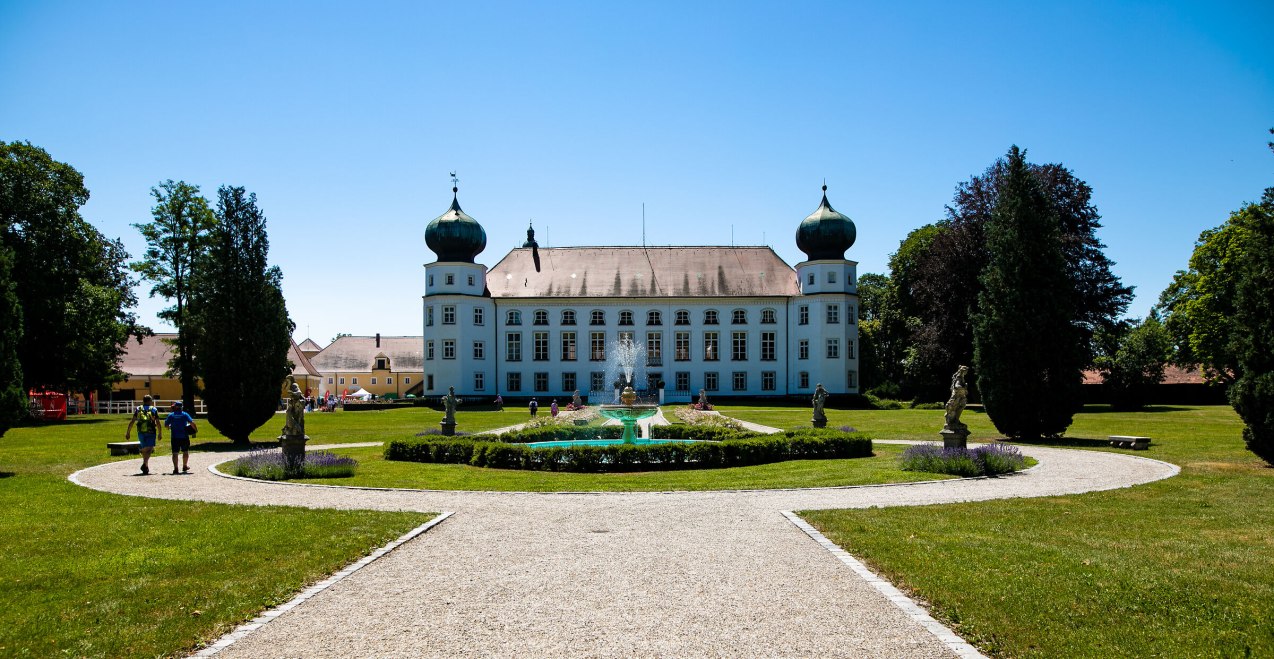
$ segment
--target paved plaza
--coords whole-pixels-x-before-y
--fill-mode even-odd
[[[945,640],[783,515],[788,510],[916,505],[1069,494],[1126,487],[1174,476],[1177,466],[1132,455],[1024,446],[1021,452],[1038,460],[1038,466],[1007,477],[859,487],[789,490],[639,493],[516,493],[361,489],[247,481],[222,476],[209,468],[238,456],[234,453],[193,453],[194,476],[137,478],[138,460],[115,462],[80,471],[71,480],[94,489],[134,496],[246,504],[455,513],[440,524],[310,598],[221,651],[218,657],[481,656],[760,656],[952,657],[962,648]]]

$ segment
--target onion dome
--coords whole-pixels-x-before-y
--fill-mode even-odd
[[[449,209],[428,224],[425,234],[426,245],[437,254],[439,262],[456,262],[473,263],[475,257],[486,248],[486,233],[478,222],[463,212],[458,202],[458,188],[453,187],[453,201]]]
[[[823,197],[817,210],[802,221],[796,233],[796,240],[798,248],[807,254],[809,260],[844,260],[846,250],[852,246],[856,239],[856,227],[849,217],[833,209],[829,204],[826,193],[827,185],[822,185]]]

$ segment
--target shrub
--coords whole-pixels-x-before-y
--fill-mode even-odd
[[[947,448],[934,444],[922,444],[909,447],[903,454],[900,460],[902,470],[956,475],[964,477],[983,476],[993,476],[1017,471],[1025,468],[1025,460],[1016,446],[1004,444],[987,444],[971,450],[962,448]]]
[[[548,441],[582,440],[587,439],[617,439],[622,436],[623,426],[577,426],[565,424],[550,424],[506,432],[497,436],[489,435],[484,437],[491,437],[491,441],[500,441],[510,443],[528,443]]]
[[[833,430],[805,429],[772,435],[734,432],[735,436],[723,440],[644,445],[618,444],[603,446],[582,446],[532,448],[525,445],[526,441],[547,441],[565,439],[559,434],[532,440],[522,437],[517,442],[475,441],[471,439],[417,438],[392,441],[385,449],[385,458],[391,460],[472,465],[477,467],[572,472],[646,471],[690,468],[717,468],[762,464],[794,459],[829,459],[872,456],[872,440],[860,434],[848,434]],[[726,433],[722,428],[705,427],[704,433]],[[558,429],[569,434],[574,428],[565,426]]]
[[[327,451],[318,451],[306,452],[299,474],[288,474],[282,451],[277,449],[263,449],[254,451],[231,462],[229,466],[229,472],[234,475],[243,477],[277,481],[292,478],[333,478],[353,476],[358,462],[352,458],[339,456]]]

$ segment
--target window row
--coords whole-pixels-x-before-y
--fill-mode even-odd
[[[662,333],[648,333],[646,337],[646,366],[660,366],[664,357]],[[747,332],[732,332],[730,338],[730,360],[746,362],[749,358],[749,337]],[[551,357],[549,332],[532,332],[531,361],[549,361]],[[576,361],[579,357],[576,332],[561,332],[558,359],[562,361]],[[675,332],[673,342],[672,361],[688,361],[692,360],[690,332]],[[704,361],[717,361],[721,359],[720,332],[703,332],[702,357]],[[608,360],[606,334],[602,332],[590,332],[589,337],[589,361],[604,361]],[[516,362],[523,360],[522,333],[506,333],[505,342],[505,361]],[[774,362],[777,358],[776,332],[761,332],[759,360]],[[828,359],[841,359],[841,344],[839,338],[826,338],[824,355]],[[445,339],[441,341],[442,359],[456,359],[456,340]],[[803,339],[798,342],[797,360],[810,360],[810,340]],[[484,341],[472,341],[472,355],[474,360],[484,360],[486,355]],[[425,341],[425,360],[436,359],[435,340]],[[855,359],[855,341],[847,340],[845,347],[845,358]],[[620,333],[619,341],[633,341],[631,333]]]
[[[346,385],[346,376],[328,376],[325,381],[329,385]],[[394,376],[386,376],[383,384],[390,385],[394,384]],[[410,385],[412,381],[410,376],[403,376],[401,384],[406,385]],[[360,381],[358,377],[351,376],[349,385],[358,385]],[[377,385],[379,378],[374,376],[369,378],[369,385]]]
[[[825,318],[826,324],[840,324],[841,310],[839,304],[828,304],[825,308]],[[802,326],[810,324],[810,311],[808,305],[799,305],[797,313],[797,324]],[[855,309],[853,305],[846,305],[846,323],[855,325],[856,319]]]
[[[618,314],[617,324],[621,326],[632,326],[636,324],[634,311],[620,310]],[[522,310],[507,310],[505,324],[511,326],[522,326],[523,316]],[[606,312],[602,310],[591,310],[589,314],[589,324],[595,326],[607,325]],[[532,324],[536,326],[549,326],[549,313],[545,310],[535,310],[532,314]],[[662,311],[651,310],[646,313],[646,326],[659,326],[663,324]],[[761,324],[775,324],[777,320],[776,310],[769,308],[761,310],[760,319]],[[576,312],[572,310],[562,310],[559,325],[568,326],[576,325]],[[748,324],[747,310],[736,309],[731,311],[731,324]],[[674,324],[679,326],[690,325],[690,312],[686,310],[677,310],[674,315]],[[703,324],[719,324],[719,312],[713,309],[703,311]]]
[[[448,273],[444,275],[444,284],[450,286],[455,284],[455,273]],[[468,286],[475,286],[475,275],[467,275],[467,282]],[[429,275],[428,280],[428,285],[432,287],[434,284],[434,275]]]

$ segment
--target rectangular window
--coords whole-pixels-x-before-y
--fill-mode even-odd
[[[605,385],[605,372],[590,372],[590,391],[600,391],[604,389]]]
[[[371,377],[370,380],[370,384],[372,385],[376,385],[377,383],[377,377]]]
[[[562,360],[567,361],[574,361],[577,359],[576,348],[576,332],[563,332],[561,336],[561,340]]]
[[[473,310],[473,324],[476,326],[480,326],[484,325],[484,308],[478,307]]]
[[[705,332],[704,337],[704,361],[717,361],[719,358],[719,341],[717,332]]]
[[[776,361],[776,332],[761,332],[761,361]]]
[[[482,372],[475,372],[474,377],[474,387],[475,391],[485,391],[485,374]]]
[[[689,390],[690,372],[675,372],[675,390],[680,391],[685,391]]]
[[[839,304],[829,304],[826,309],[826,322],[829,324],[839,324]]]
[[[660,384],[663,380],[663,376],[662,373],[656,372],[652,372],[647,375],[646,389],[652,391],[657,390],[661,388]]]
[[[521,333],[514,332],[506,334],[506,361],[515,362],[521,360]]]
[[[800,372],[798,378],[798,387],[802,389],[808,389],[810,385],[809,384],[809,372]]]
[[[562,390],[565,392],[574,392],[577,388],[576,373],[572,372],[564,372],[562,375]]]
[[[533,361],[548,361],[549,357],[549,336],[548,332],[533,332]]]
[[[433,326],[434,322],[434,310],[433,306],[426,306],[426,320],[425,322],[426,326]]]
[[[468,283],[469,286],[473,286],[475,281],[474,276],[472,275],[468,275],[467,279]]]
[[[330,377],[330,375],[327,379],[327,383],[328,385],[332,385],[333,383],[333,377]]]
[[[346,378],[344,377],[340,377],[339,380],[339,384],[341,385],[345,385],[346,383]]]
[[[435,342],[431,340],[426,342],[426,360],[433,360],[435,356]]]
[[[850,359],[855,359],[855,342],[852,340],[847,340],[846,349],[846,357]]]
[[[688,361],[690,358],[690,332],[676,332],[674,336],[674,348],[675,352],[674,359],[677,361]]]
[[[410,385],[411,383],[411,378],[409,377],[404,377],[403,380],[403,384],[406,385]]]
[[[353,385],[357,385],[358,383],[358,378],[356,377],[352,377],[351,380],[351,384]]]
[[[376,360],[375,370],[388,370],[388,363],[387,359],[379,356]]]
[[[506,390],[510,392],[521,392],[521,374],[518,372],[508,372],[506,375]]]
[[[606,361],[605,350],[605,332],[590,332],[590,361]]]
[[[807,281],[808,285],[813,285],[815,282],[815,274],[811,272],[812,273],[809,273],[807,277]]]
[[[427,376],[427,389],[431,391],[434,389],[434,376],[431,374]]]
[[[618,332],[617,339],[620,343],[635,343],[635,336],[634,332],[628,331],[622,331]]]
[[[548,392],[548,373],[544,372],[538,372],[534,374],[534,392]]]
[[[712,392],[718,391],[719,387],[718,377],[718,373],[714,372],[706,372],[704,375],[704,390]]]
[[[386,377],[385,382],[387,385],[391,385],[395,382],[393,382],[393,377]]]
[[[454,274],[445,274],[445,285],[454,285]]]
[[[772,371],[762,372],[762,391],[776,391],[776,372]]]
[[[847,381],[848,387],[853,388],[857,388],[857,372],[853,370],[849,370],[847,374]]]
[[[833,284],[837,282],[837,277],[835,271],[829,271],[827,274],[827,281],[829,284]]]
[[[737,392],[746,391],[747,387],[747,373],[743,371],[736,371],[732,373],[732,389]]]
[[[835,338],[828,338],[826,346],[826,357],[829,359],[839,359],[839,340]]]
[[[485,359],[485,345],[483,341],[474,341],[472,345],[473,347],[473,358],[476,360],[481,360]]]
[[[732,361],[747,361],[747,332],[732,332]]]
[[[850,324],[855,324],[857,317],[855,311],[855,307],[852,305],[847,305],[847,322]]]
[[[798,325],[809,325],[809,309],[808,305],[801,305],[798,309]]]
[[[456,307],[453,305],[444,305],[442,308],[442,324],[447,325],[454,325],[456,322]]]
[[[442,359],[456,359],[456,341],[451,339],[445,339],[442,343]]]
[[[809,359],[809,349],[810,341],[804,339],[799,341],[798,346],[798,360],[805,360]]]
[[[658,366],[662,364],[662,334],[658,332],[649,332],[647,335],[646,345],[647,351],[647,366]]]

